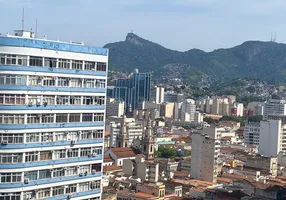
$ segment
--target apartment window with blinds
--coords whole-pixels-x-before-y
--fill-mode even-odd
[[[54,123],[54,114],[42,114],[42,122],[40,123]]]
[[[82,61],[72,60],[72,69],[78,70],[82,70],[83,62]]]
[[[20,95],[4,94],[0,94],[0,104],[15,105],[24,105],[25,103],[25,95]]]
[[[52,153],[49,151],[43,151],[41,152],[40,153],[40,159],[41,161],[46,160],[51,160],[52,158]]]
[[[70,60],[63,59],[59,59],[58,68],[69,69],[70,67]]]
[[[0,178],[1,182],[2,183],[10,183],[21,182],[22,177],[22,173],[2,173],[0,174],[1,180]]]
[[[53,142],[53,133],[51,132],[47,133],[42,133],[41,136],[41,141],[44,142]]]
[[[95,62],[85,61],[85,70],[96,71],[96,63]]]
[[[26,136],[26,142],[29,143],[33,143],[40,142],[40,133],[27,133]]]
[[[55,150],[54,153],[55,159],[62,159],[66,158],[66,150]]]
[[[82,80],[80,79],[70,79],[70,87],[82,87]]]
[[[95,113],[94,115],[94,119],[95,123],[97,121],[104,121],[104,113]]]
[[[43,97],[43,104],[52,105],[56,104],[55,103],[55,96],[51,96],[45,95]]]
[[[52,77],[43,77],[43,86],[55,86],[55,79]]]
[[[53,187],[52,190],[53,196],[63,195],[64,193],[64,186],[56,186],[58,187]]]
[[[60,177],[61,177],[65,176],[65,172],[64,168],[57,168],[53,169],[53,178]]]
[[[78,113],[73,113],[69,115],[69,122],[80,122],[80,114]]]
[[[71,158],[78,157],[79,153],[79,149],[69,149],[67,152],[68,157]]]
[[[44,67],[47,67],[56,68],[57,60],[56,58],[46,58],[45,56],[44,61]]]
[[[6,153],[1,153],[0,156],[0,162],[1,164],[16,163],[21,163],[23,160],[23,154],[21,153],[13,153],[9,154],[9,153],[4,154]]]
[[[29,85],[32,86],[41,86],[42,84],[42,77],[36,76],[29,76]]]
[[[36,124],[40,123],[40,115],[38,114],[28,114],[27,117],[27,124]]]
[[[75,193],[77,189],[77,184],[70,184],[72,185],[67,185],[66,190],[66,194],[73,193]]]
[[[39,179],[38,178],[38,171],[28,171],[30,172],[25,172],[25,178],[27,178],[31,181]]]
[[[29,62],[30,60],[30,66],[38,66],[42,67],[43,65],[43,57],[40,57],[30,56]]]
[[[58,86],[61,87],[69,87],[69,78],[58,78]]]
[[[106,71],[106,63],[98,62],[97,63],[97,71]]]
[[[38,161],[39,156],[38,152],[28,152],[30,153],[26,153],[25,156],[25,162],[31,162]]]
[[[93,133],[93,138],[103,138],[103,130],[94,130]]]
[[[0,134],[0,143],[16,144],[24,143],[23,142],[24,135],[22,134]]]
[[[56,114],[56,123],[64,123],[68,122],[68,114]]]
[[[80,152],[80,156],[82,157],[86,157],[90,155],[91,151],[91,149],[89,148],[81,148]]]
[[[0,124],[24,124],[24,115],[20,115],[6,114],[0,114]]]
[[[50,197],[50,188],[45,188],[47,189],[42,189],[38,190],[37,195],[38,193],[38,197],[39,199],[46,198]]]
[[[47,179],[51,178],[51,171],[49,170],[39,170],[39,179]]]
[[[70,99],[70,105],[81,105],[81,96],[71,96]]]
[[[93,120],[93,114],[91,113],[83,113],[82,116],[82,122],[92,122]]]

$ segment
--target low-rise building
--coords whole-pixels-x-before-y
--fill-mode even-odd
[[[121,147],[123,148],[109,148],[109,149],[105,151],[104,156],[110,156],[114,161],[114,165],[118,166],[122,166],[123,165],[123,161],[126,160],[135,159],[135,156],[139,153],[140,153],[139,151],[133,148],[125,147]]]

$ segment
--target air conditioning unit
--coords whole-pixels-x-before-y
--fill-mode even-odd
[[[75,145],[76,143],[75,139],[74,141],[73,139],[71,142],[71,145]]]
[[[43,105],[46,106],[49,104],[46,102],[44,102]]]
[[[1,144],[8,144],[8,141],[6,140],[2,140]]]
[[[25,184],[28,184],[29,183],[29,179],[27,178],[25,178],[24,181]]]
[[[83,173],[79,173],[79,176],[83,176]]]
[[[73,197],[72,194],[69,194],[67,197],[67,199],[71,199]]]
[[[40,100],[39,102],[38,100],[36,103],[37,106],[40,106],[41,104]]]

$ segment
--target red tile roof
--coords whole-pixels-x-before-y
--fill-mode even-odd
[[[138,193],[135,193],[131,195],[132,197],[147,198],[155,198],[155,196],[150,194],[140,192],[136,192]]]
[[[104,166],[103,169],[104,172],[110,171],[109,172],[117,171],[121,171],[122,169],[122,167],[113,165],[109,165],[111,166]]]
[[[113,160],[110,156],[106,155],[104,157],[104,162],[113,162]]]
[[[137,151],[132,148],[127,147],[123,147],[121,148],[111,148],[111,151],[119,158],[134,157],[138,154],[139,154],[139,152],[135,152]]]

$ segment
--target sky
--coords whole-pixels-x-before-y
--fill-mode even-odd
[[[168,48],[181,51],[185,51],[194,48],[210,51],[220,48],[227,48],[235,46],[249,40],[256,40],[269,41],[272,33],[276,32],[277,42],[286,43],[286,28],[285,24],[286,14],[286,0],[0,0],[0,33],[4,34],[8,32],[12,33],[14,29],[21,29],[22,19],[22,9],[25,8],[25,30],[35,29],[37,18],[38,24],[38,37],[42,37],[47,34],[48,39],[58,39],[64,41],[82,41],[86,44],[101,47],[108,43],[121,41],[125,40],[127,33],[131,31],[141,37],[160,44]]]

